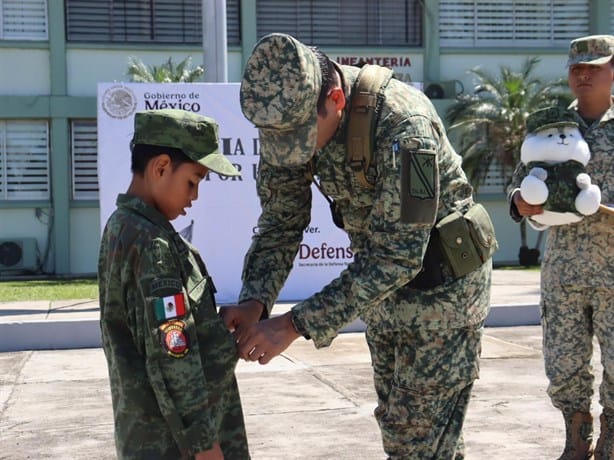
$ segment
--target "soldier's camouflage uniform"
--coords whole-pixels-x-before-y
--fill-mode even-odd
[[[136,197],[121,193],[117,200],[117,207],[105,226],[101,242],[99,264],[99,281],[102,342],[108,365],[114,416],[116,451],[119,459],[169,459],[192,458],[194,453],[210,449],[215,441],[219,442],[226,459],[249,459],[242,409],[234,371],[238,357],[235,341],[217,313],[214,296],[215,288],[198,251],[177,233],[164,215]],[[185,112],[168,110],[137,113],[135,120],[135,142],[179,147],[195,161],[205,161],[219,173],[236,175],[236,170],[218,154],[216,139],[209,138],[218,133],[199,116]]]
[[[194,452],[210,449],[214,441],[219,441],[227,459],[249,459],[240,400],[234,373],[238,357],[234,340],[216,313],[213,284],[196,249],[179,236],[165,217],[139,199],[121,194],[117,201],[118,208],[109,219],[102,238],[100,265],[100,299],[103,346],[108,362],[114,412],[117,454],[120,459],[181,459],[181,452]],[[158,319],[155,314],[155,301],[179,293],[184,297],[186,312],[175,319]],[[164,347],[163,332],[174,321],[181,321],[180,328],[188,351]]]
[[[280,120],[279,128],[285,123],[305,124],[306,133],[315,126],[315,100],[319,92],[318,77],[307,81],[285,77],[296,84],[285,86],[281,97],[277,99],[280,75],[303,66],[306,74],[320,72],[307,48],[287,36],[276,34],[262,40],[247,64],[242,85],[242,105],[244,113],[259,127],[262,148],[257,183],[262,209],[258,222],[259,229],[246,256],[240,300],[259,299],[270,311],[291,269],[304,230],[310,222],[312,196],[309,169],[319,178],[323,191],[338,203],[355,258],[338,277],[316,294],[292,307],[295,321],[318,348],[328,346],[345,324],[360,316],[368,325],[366,336],[371,353],[378,404],[375,414],[380,426],[385,450],[390,459],[451,459],[465,457],[461,430],[474,379],[478,378],[481,331],[489,306],[491,267],[490,260],[463,278],[454,280],[449,277],[440,286],[425,290],[411,288],[408,284],[418,274],[434,222],[456,210],[466,210],[472,203],[472,190],[461,168],[461,160],[449,143],[442,123],[430,101],[419,91],[397,80],[391,80],[385,91],[385,100],[376,132],[373,176],[375,188],[370,190],[361,186],[346,160],[345,137],[349,109],[346,105],[339,131],[325,147],[316,153],[311,166],[300,161],[301,156],[312,156],[308,146],[294,139],[288,144],[275,143],[284,159],[266,151],[263,138],[274,141],[275,130],[264,128],[262,120],[276,118]],[[401,156],[414,154],[412,140],[418,140],[423,149],[435,154],[439,177],[435,193],[423,200],[423,211],[428,217],[408,222],[401,222]],[[359,68],[338,66],[348,103]],[[296,157],[296,166],[288,167],[276,163]],[[399,141],[400,150],[393,154],[394,141]]]
[[[544,343],[545,368],[549,381],[548,393],[554,405],[564,413],[590,412],[594,378],[591,369],[590,359],[593,353],[593,333],[599,341],[604,372],[600,390],[600,404],[614,417],[614,298],[612,291],[614,276],[614,224],[612,216],[598,212],[576,223],[549,227],[541,271],[541,303]],[[614,108],[611,107],[601,118],[589,126],[574,110],[571,110],[591,151],[591,158],[586,168],[592,182],[601,188],[602,203],[614,203]],[[528,169],[521,163],[516,169],[509,196],[512,217],[518,222],[521,218],[510,200]],[[575,101],[571,109],[576,107]]]

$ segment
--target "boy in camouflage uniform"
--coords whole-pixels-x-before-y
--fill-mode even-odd
[[[604,409],[600,417],[601,431],[593,453],[598,460],[614,460],[614,298],[611,291],[614,278],[614,227],[611,214],[597,213],[586,217],[577,223],[551,227],[548,232],[541,274],[541,301],[545,368],[549,382],[548,393],[554,406],[562,411],[566,427],[566,442],[560,460],[584,459],[592,456],[593,424],[591,409],[594,376],[591,371],[593,333],[599,341],[604,372],[600,388],[600,402]],[[576,99],[569,108],[591,150],[591,158],[586,169],[592,181],[600,187],[603,203],[614,203],[614,110],[611,92],[614,79],[614,36],[599,35],[579,38],[570,43],[568,64],[568,84]],[[520,164],[515,172],[509,196],[511,214],[515,221],[543,212],[542,206],[531,206],[521,198],[518,187],[527,170]]]
[[[257,187],[262,207],[258,228],[245,259],[239,305],[222,308],[225,323],[235,331],[242,358],[266,363],[289,346],[299,336],[310,338],[316,347],[327,347],[345,324],[360,316],[369,325],[366,335],[371,354],[378,405],[374,412],[380,427],[385,451],[391,459],[464,459],[462,427],[474,379],[478,378],[481,331],[489,306],[491,263],[489,258],[465,276],[454,279],[445,264],[433,263],[429,282],[417,281],[435,222],[455,211],[463,212],[473,206],[472,190],[461,168],[461,160],[449,143],[433,104],[419,91],[393,78],[385,88],[376,133],[371,176],[375,188],[362,187],[345,157],[350,95],[361,68],[334,64],[322,53],[285,34],[272,34],[259,41],[247,63],[240,89],[243,114],[259,128],[261,151]],[[311,173],[318,177],[321,190],[335,200],[343,227],[350,237],[354,260],[336,279],[318,293],[292,307],[291,312],[269,320],[256,322],[269,314],[291,268],[311,212]],[[421,177],[416,196],[410,190],[402,200],[402,166]],[[413,200],[409,215],[401,216],[404,199]]]
[[[197,250],[177,234],[170,223],[197,199],[199,183],[211,170],[219,174],[233,176],[240,174],[218,151],[218,127],[213,119],[180,110],[139,111],[135,116],[135,130],[131,145],[133,177],[127,192],[118,196],[117,209],[108,220],[102,237],[99,262],[99,280],[102,340],[108,365],[115,423],[116,452],[119,459],[249,459],[242,410],[234,372],[238,356],[235,341],[217,314],[212,281]]]

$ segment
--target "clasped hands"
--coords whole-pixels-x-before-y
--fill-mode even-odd
[[[261,302],[254,300],[249,300],[237,305],[221,306],[219,313],[227,328],[232,332],[237,344],[239,355],[242,359],[249,361],[257,361],[261,364],[266,364],[274,357],[280,354],[295,340],[300,336],[293,326],[290,312],[267,320],[259,321],[265,306]]]

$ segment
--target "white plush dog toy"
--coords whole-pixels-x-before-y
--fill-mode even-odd
[[[596,213],[599,209],[601,194],[599,187],[591,182],[589,175],[584,171],[591,157],[588,145],[582,136],[572,113],[561,108],[553,107],[533,112],[527,119],[527,135],[521,147],[521,161],[527,166],[528,174],[521,182],[520,191],[522,197],[528,204],[544,206],[544,213],[532,216],[527,220],[534,229],[542,230],[554,225],[562,225],[580,221],[585,216]]]

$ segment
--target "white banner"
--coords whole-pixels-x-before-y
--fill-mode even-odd
[[[239,106],[239,84],[197,83],[188,84],[128,83],[99,83],[98,89],[98,169],[100,192],[101,231],[114,208],[117,195],[126,191],[131,180],[129,144],[133,134],[134,113],[141,110],[175,108],[193,111],[214,118],[220,126],[220,142],[223,152],[242,173],[241,178],[223,178],[212,172],[200,186],[199,198],[188,211],[187,216],[181,216],[172,223],[179,232],[192,226],[192,242],[200,251],[218,290],[216,297],[219,303],[236,303],[240,288],[243,259],[255,231],[260,208],[256,192],[255,177],[259,156],[258,132],[244,117]],[[317,189],[313,187],[312,223],[305,230],[304,238],[289,278],[280,295],[279,301],[295,301],[303,299],[318,291],[338,274],[351,260],[347,235],[335,227],[330,216],[328,204]]]

